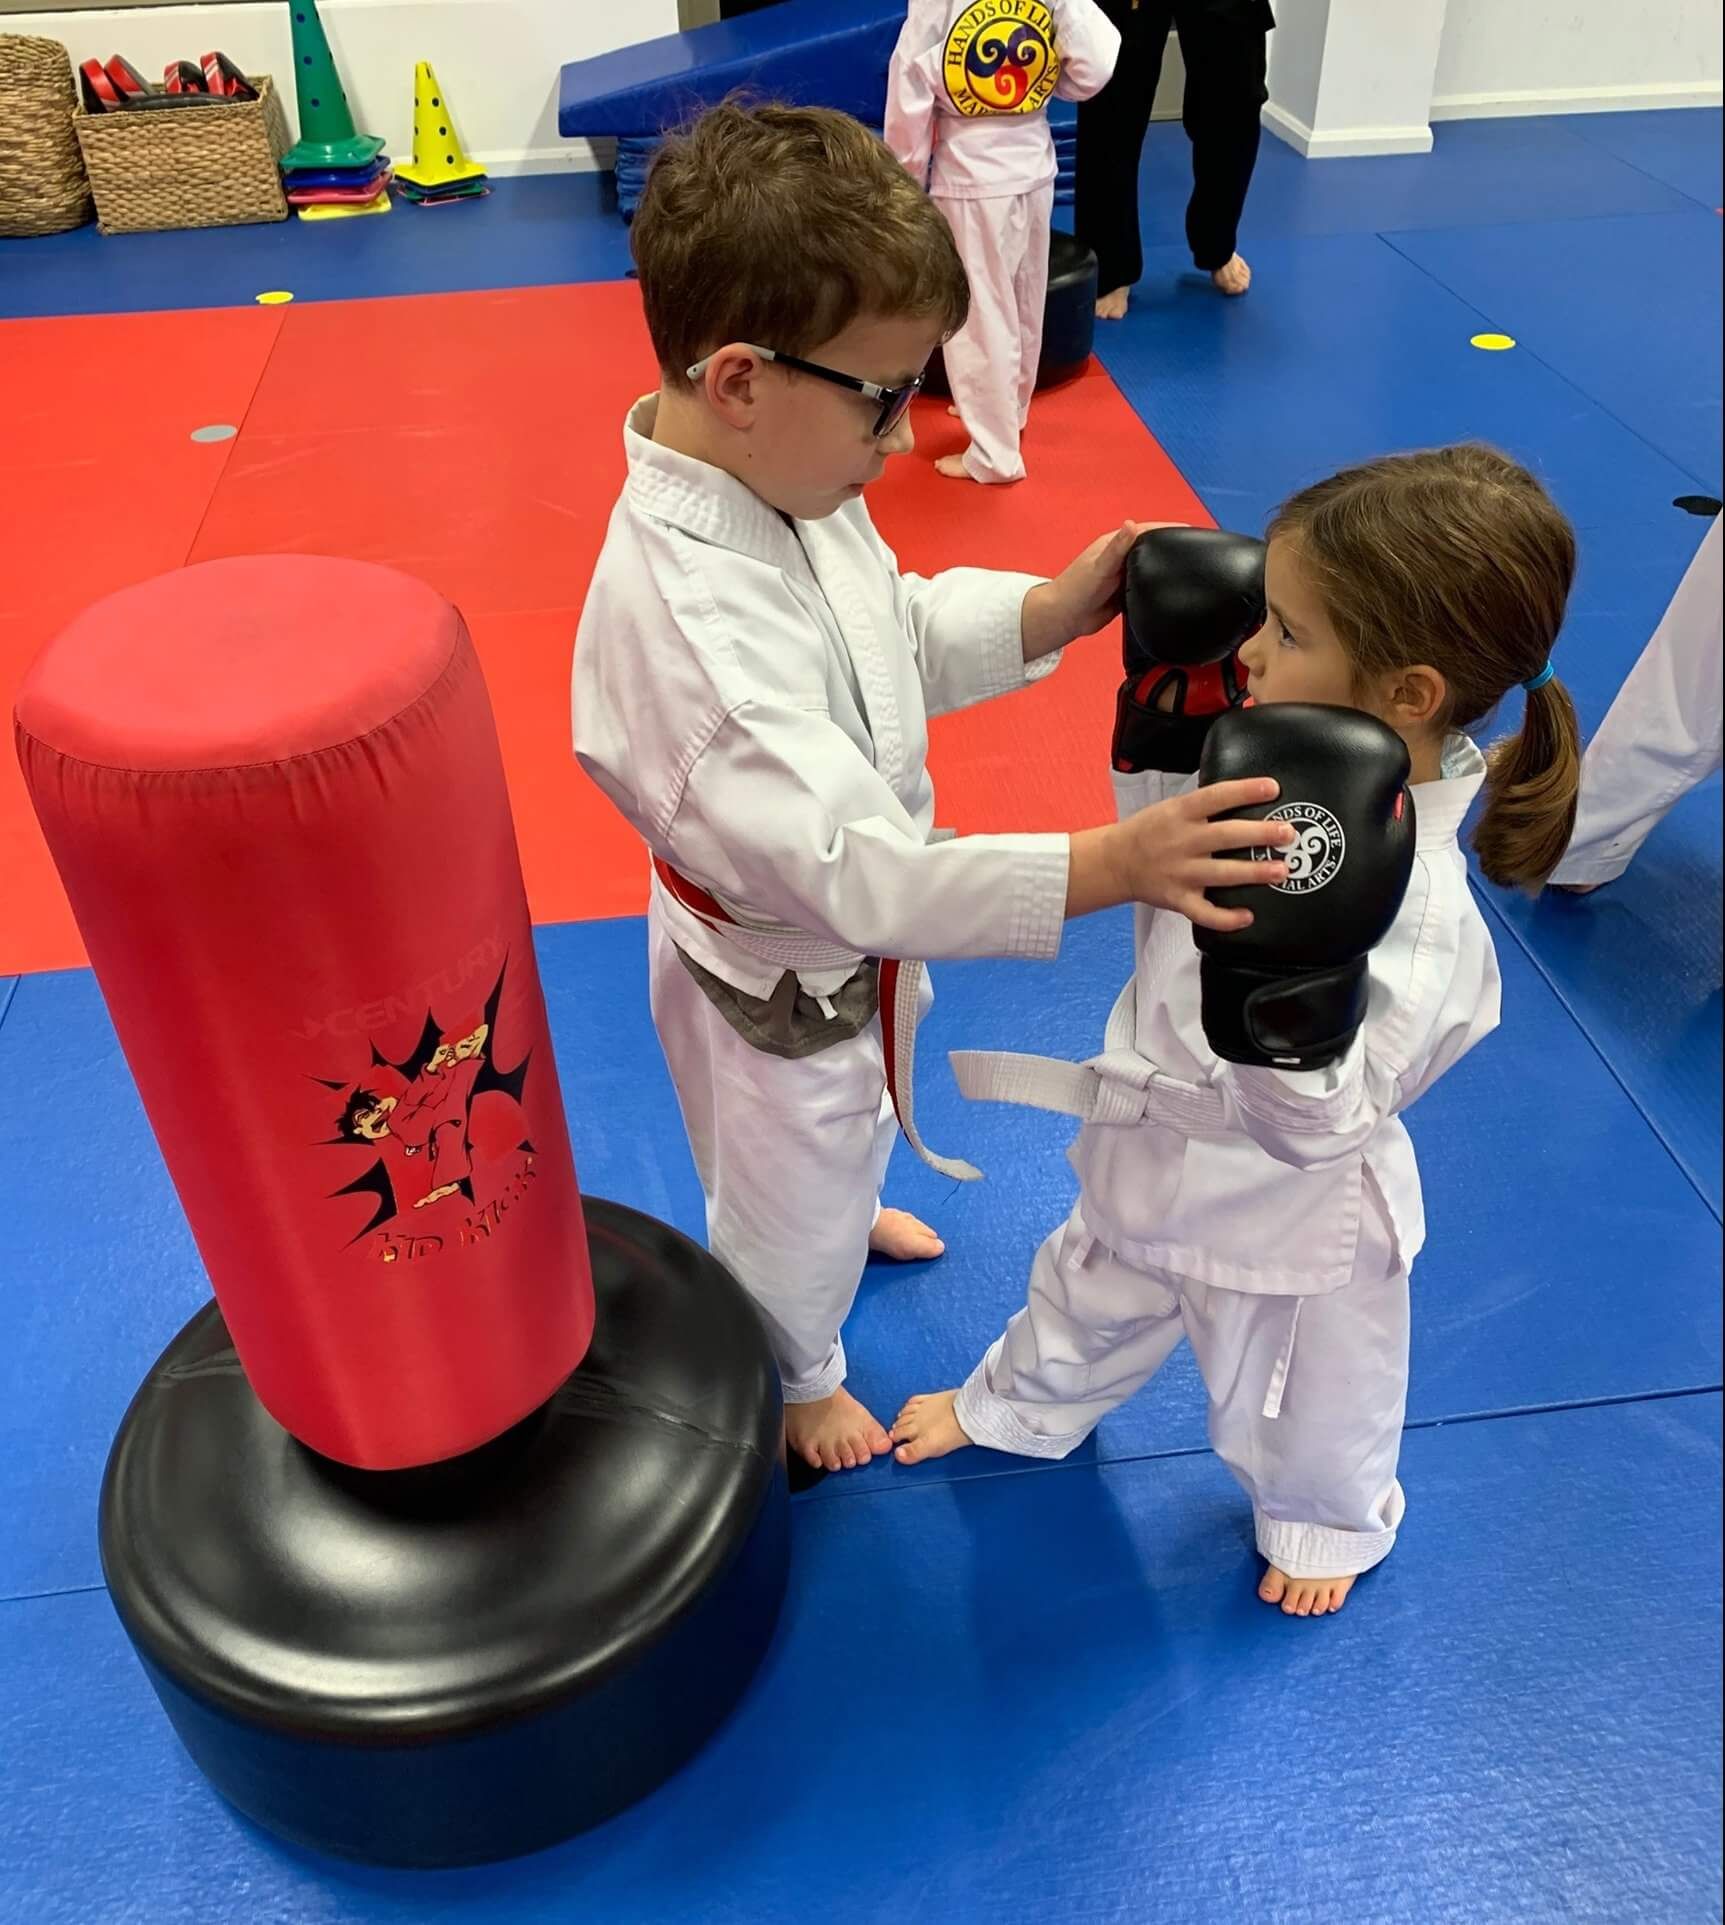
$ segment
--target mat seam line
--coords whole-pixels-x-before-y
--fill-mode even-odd
[[[1087,1458],[1057,1462],[1034,1460],[1023,1465],[955,1479],[926,1479],[883,1486],[836,1486],[831,1498],[863,1498],[929,1490],[938,1485],[977,1484],[1056,1471],[1102,1471],[1147,1463],[1215,1456],[1213,1449],[1205,1444],[1104,1459]],[[1404,1425],[1404,1433],[1589,1410],[1716,1396],[1725,1391],[1725,1382],[1648,1392],[1625,1392],[1588,1399],[1568,1400],[1418,1420]],[[0,1596],[0,1605],[106,1593],[109,1588],[101,1582]]]
[[[1522,952],[1624,1096],[1652,1134],[1716,1223],[1725,1222],[1719,1209],[1703,1189],[1699,1178],[1636,1093],[1628,1086],[1621,1072],[1595,1036],[1522,931],[1506,916],[1501,906],[1479,888],[1471,876],[1474,896]]]
[[[3,996],[0,996],[0,1029],[3,1029],[24,972],[8,977]]]
[[[1575,394],[1704,492],[1714,484],[1654,442],[1641,430],[1615,413],[1612,409],[1526,343],[1518,334],[1515,338],[1517,348]],[[1497,317],[1482,309],[1433,270],[1398,246],[1389,230],[1378,230],[1375,237],[1410,265],[1483,321],[1497,325]],[[1535,225],[1540,223],[1503,223],[1503,225]],[[1609,216],[1585,217],[1598,219],[1615,218]],[[1654,218],[1649,215],[1630,218]]]
[[[283,338],[291,316],[287,311],[277,313],[277,327],[244,408],[237,423],[235,435],[227,445],[221,469],[211,490],[181,562],[182,567],[189,566],[226,477],[226,470],[239,446],[246,425]]]
[[[1061,1460],[1028,1460],[1025,1464],[958,1478],[927,1478],[885,1485],[838,1485],[816,1502],[897,1494],[943,1486],[988,1482],[1049,1472],[1100,1471],[1132,1465],[1216,1456],[1209,1445],[1193,1445],[1100,1459],[1090,1457]],[[1566,1400],[1417,1420],[1403,1425],[1404,1434],[1468,1425],[1720,1395],[1725,1389],[1725,1381],[1663,1390],[1615,1393],[1594,1398]]]
[[[1681,187],[1636,162],[1616,153],[1597,139],[1593,133],[1574,130],[1574,138],[1596,148],[1651,181],[1680,195],[1692,205],[1710,213],[1715,211],[1711,204],[1692,195],[1687,188]],[[1699,107],[1692,109],[1645,109],[1640,111],[1670,111],[1720,112],[1718,108]]]

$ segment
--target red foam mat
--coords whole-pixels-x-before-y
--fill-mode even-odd
[[[0,688],[8,700],[29,659],[59,623],[96,594],[177,564],[245,552],[317,552],[375,559],[419,573],[463,608],[483,658],[503,742],[533,913],[541,922],[635,913],[645,905],[645,870],[638,844],[572,762],[567,681],[579,607],[622,477],[621,417],[654,376],[634,284],[615,283],[245,310],[0,323],[0,399],[30,425],[24,455],[0,478],[0,504],[19,538],[0,598]],[[1053,572],[1122,519],[1206,520],[1201,506],[1105,374],[1095,368],[1036,404],[1026,442],[1027,482],[995,491],[936,476],[931,458],[962,445],[962,431],[937,403],[919,405],[917,453],[895,461],[869,500],[904,567],[928,573],[960,562]],[[1075,648],[1060,673],[1036,689],[935,724],[933,754],[943,822],[970,831],[1083,826],[1107,816],[1106,743],[1118,666],[1112,635]],[[9,756],[0,769],[0,974],[81,963],[76,933]],[[95,449],[76,445],[74,398],[93,380],[138,402],[132,430]],[[243,426],[237,442],[191,444],[191,428],[220,420]]]

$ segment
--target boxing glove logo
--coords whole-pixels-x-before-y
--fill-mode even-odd
[[[1296,831],[1296,843],[1284,849],[1255,848],[1251,852],[1252,860],[1260,862],[1281,858],[1287,862],[1288,880],[1270,886],[1278,893],[1301,896],[1320,890],[1340,872],[1345,854],[1345,835],[1336,816],[1318,804],[1291,801],[1269,811],[1266,820],[1291,823]]]

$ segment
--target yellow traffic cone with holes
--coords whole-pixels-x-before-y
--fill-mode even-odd
[[[410,165],[395,168],[395,180],[414,199],[438,199],[459,197],[485,191],[486,173],[482,167],[468,159],[457,135],[447,99],[429,62],[421,62],[416,65],[414,112],[413,157]]]

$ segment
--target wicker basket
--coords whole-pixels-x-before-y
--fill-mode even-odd
[[[77,227],[93,217],[90,187],[72,127],[76,94],[69,55],[59,42],[36,36],[0,35],[0,236],[46,235]]]
[[[87,114],[80,109],[73,122],[94,193],[99,224],[104,235],[281,221],[289,215],[278,164],[290,143],[281,101],[269,76],[252,76],[259,99],[182,109]]]

